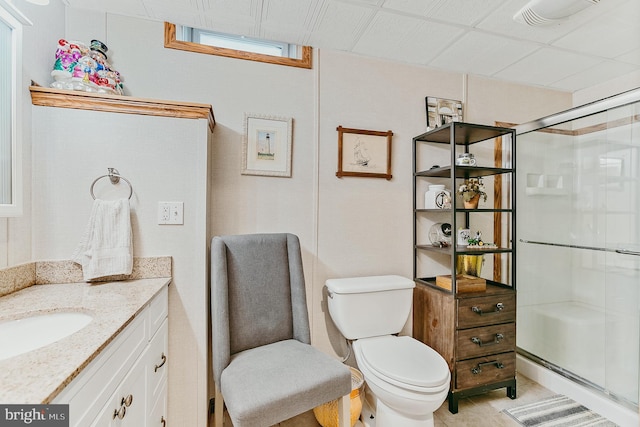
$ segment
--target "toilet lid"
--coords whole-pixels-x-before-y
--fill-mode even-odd
[[[377,372],[380,377],[386,377],[398,382],[419,387],[431,388],[440,386],[449,381],[449,369],[445,360],[436,351],[424,344],[408,336],[395,337],[392,335],[358,340],[362,356],[368,365]]]

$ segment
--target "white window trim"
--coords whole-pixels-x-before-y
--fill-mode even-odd
[[[23,25],[33,25],[13,4],[5,0],[0,0],[0,19],[12,28],[12,75],[13,82],[11,96],[11,107],[12,115],[11,119],[12,135],[12,164],[11,171],[12,175],[11,204],[0,204],[0,217],[12,217],[21,216],[23,212],[22,141],[23,136],[22,109],[22,101],[21,97],[22,83]]]

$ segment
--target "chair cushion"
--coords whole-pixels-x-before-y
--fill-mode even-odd
[[[350,393],[351,389],[351,375],[348,367],[326,354],[308,345],[295,340],[287,340],[240,352],[233,356],[230,363],[222,373],[220,388],[234,427],[259,427],[270,426]]]

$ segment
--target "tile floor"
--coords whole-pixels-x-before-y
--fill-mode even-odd
[[[459,400],[459,413],[454,415],[450,413],[446,402],[434,413],[435,427],[516,427],[520,425],[501,411],[505,409],[526,404],[556,394],[522,375],[517,375],[517,399],[513,400],[506,397],[506,389],[501,389]],[[301,415],[278,424],[279,427],[319,427],[311,410]],[[232,423],[225,412],[224,427],[231,427]],[[213,427],[213,417],[211,417],[210,426]]]

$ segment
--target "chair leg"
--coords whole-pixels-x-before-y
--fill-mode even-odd
[[[223,427],[224,413],[224,402],[222,394],[220,390],[216,384],[215,388],[215,392],[214,415],[214,427]]]
[[[351,427],[351,420],[350,405],[351,403],[350,394],[347,394],[341,398],[338,403],[338,419],[339,427]]]

